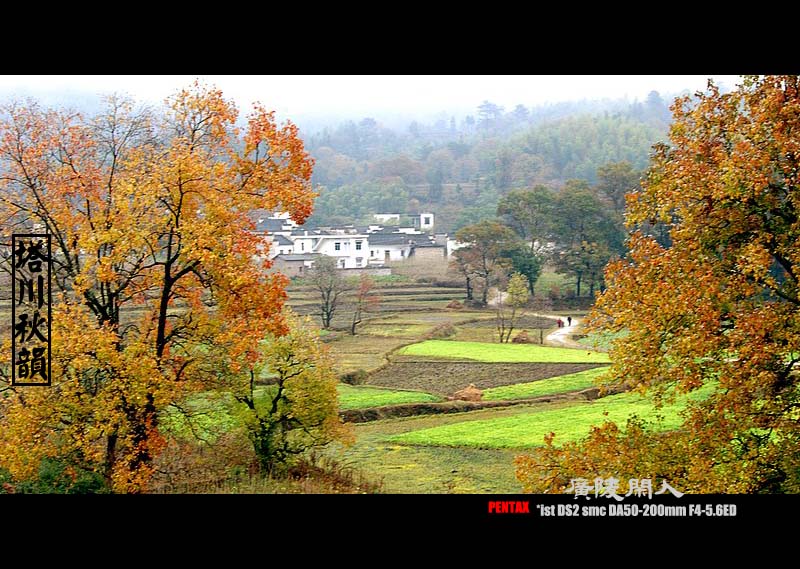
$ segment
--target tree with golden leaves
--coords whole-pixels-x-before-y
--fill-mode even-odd
[[[680,430],[658,433],[637,419],[624,426],[607,423],[597,428],[581,443],[558,446],[558,433],[530,456],[517,458],[518,476],[528,491],[561,491],[574,477],[663,478],[684,492],[767,493],[800,492],[800,390],[796,365],[800,359],[800,220],[800,81],[797,76],[747,77],[735,91],[724,94],[710,82],[706,92],[676,99],[669,145],[658,145],[641,191],[628,194],[627,224],[635,231],[629,241],[627,258],[610,263],[605,271],[608,288],[599,298],[591,318],[594,328],[623,333],[611,349],[611,384],[650,391],[662,399],[706,385],[712,395],[689,406]],[[671,245],[665,248],[646,229],[668,223]]]
[[[524,316],[524,307],[529,299],[528,285],[524,276],[518,272],[514,272],[509,279],[506,291],[497,290],[495,300],[496,327],[500,343],[507,343],[511,341],[511,335],[519,319]]]
[[[34,479],[44,461],[60,460],[68,474],[94,473],[104,481],[106,489],[117,492],[144,491],[165,438],[159,431],[159,414],[167,405],[195,392],[220,384],[218,353],[223,350],[235,373],[259,365],[265,356],[260,342],[270,335],[280,336],[287,331],[282,315],[286,278],[264,273],[269,264],[257,254],[259,242],[247,213],[256,208],[283,209],[298,223],[310,216],[314,197],[310,182],[313,165],[293,124],[278,125],[273,113],[255,105],[240,134],[237,108],[217,90],[197,83],[169,98],[162,113],[136,106],[127,100],[113,96],[99,115],[89,118],[70,112],[45,109],[33,102],[5,106],[0,117],[0,225],[3,243],[10,244],[10,234],[43,226],[53,239],[54,299],[52,330],[52,388],[6,387],[0,405],[0,466],[16,480]],[[10,351],[7,340],[0,351],[0,380],[10,382]]]
[[[338,417],[338,381],[327,346],[320,342],[318,333],[308,317],[300,319],[287,310],[289,331],[284,336],[271,336],[266,341],[263,369],[275,379],[259,393],[255,387],[255,379],[260,369],[248,369],[248,381],[234,382],[233,396],[239,405],[239,411],[262,472],[274,473],[290,465],[292,460],[312,449],[324,446],[335,440],[351,442],[352,432]]]

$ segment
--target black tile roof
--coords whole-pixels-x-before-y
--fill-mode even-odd
[[[407,244],[409,241],[408,237],[403,234],[392,234],[372,233],[368,235],[368,242],[370,246],[375,245],[396,245]]]
[[[307,254],[282,254],[275,257],[275,259],[278,259],[286,261],[305,261],[314,259],[318,255],[314,254]]]
[[[282,235],[273,235],[272,238],[275,243],[279,246],[292,246],[293,242],[284,236]]]
[[[284,222],[278,219],[264,219],[260,222],[257,222],[256,227],[256,231],[263,232],[275,232],[283,230]]]

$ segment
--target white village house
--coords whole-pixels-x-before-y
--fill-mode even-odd
[[[376,223],[368,226],[343,226],[309,229],[299,227],[284,213],[274,213],[261,210],[254,213],[255,231],[269,243],[269,258],[275,263],[275,267],[289,276],[301,276],[313,263],[316,256],[325,255],[335,258],[340,269],[359,269],[382,266],[389,261],[404,261],[414,257],[415,251],[419,250],[419,257],[445,260],[457,244],[445,234],[432,234],[428,232],[434,228],[434,213],[424,213],[412,216],[397,214],[378,214],[374,216],[377,222],[398,221],[402,218],[410,220],[410,227],[388,226]]]

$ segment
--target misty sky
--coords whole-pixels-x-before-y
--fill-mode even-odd
[[[220,87],[227,96],[235,100],[240,109],[247,110],[253,101],[259,101],[285,117],[312,117],[336,115],[351,117],[361,117],[371,114],[387,114],[410,115],[441,111],[472,110],[485,99],[510,109],[520,103],[530,107],[545,103],[586,99],[623,98],[644,100],[650,91],[655,90],[663,94],[704,89],[708,78],[712,76],[722,87],[733,88],[739,80],[738,76],[699,75],[577,76],[564,75],[552,76],[377,75],[371,76],[265,76],[210,75],[204,76],[173,75],[93,76],[4,76],[0,75],[0,94],[4,97],[18,95],[48,96],[51,101],[78,96],[91,96],[112,92],[125,92],[142,101],[159,102],[179,88],[187,85],[197,78]]]

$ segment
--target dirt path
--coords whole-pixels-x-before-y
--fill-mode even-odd
[[[565,326],[549,334],[545,338],[545,342],[551,346],[573,348],[582,349],[586,349],[586,347],[572,340],[570,336],[578,331],[580,324],[582,320],[577,318],[573,317],[571,326],[566,326],[567,318],[563,316],[533,313],[529,315],[551,319],[556,322],[559,318],[564,322]]]
[[[534,313],[525,313],[529,316],[545,318],[556,321],[560,318],[564,322],[564,326],[549,334],[545,338],[545,343],[557,347],[562,347],[582,349],[586,349],[586,346],[580,344],[571,339],[571,335],[578,332],[581,320],[573,316],[571,326],[567,326],[567,317],[563,316]],[[495,307],[500,299],[505,300],[508,293],[492,290],[488,306]]]

